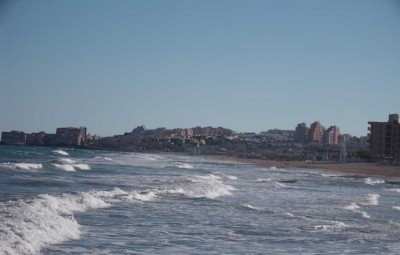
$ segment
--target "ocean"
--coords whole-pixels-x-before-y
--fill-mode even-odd
[[[0,146],[0,254],[400,254],[400,186],[385,184],[384,178],[351,176],[314,169],[296,169],[264,168],[236,162],[222,161],[198,157],[164,154],[149,154],[57,148]]]

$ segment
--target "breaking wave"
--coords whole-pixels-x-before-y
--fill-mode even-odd
[[[42,167],[44,166],[40,163],[2,163],[1,166],[7,168],[11,169],[28,170],[36,170],[44,168]]]
[[[379,204],[378,199],[381,196],[377,194],[369,194],[366,202],[361,204],[366,205],[377,205]]]
[[[270,178],[258,178],[257,177],[256,182],[269,182],[274,181]]]
[[[53,164],[56,168],[66,171],[76,171],[76,169],[83,170],[89,170],[91,169],[89,165],[87,164],[80,163],[76,164],[55,164],[57,163]]]
[[[286,169],[275,167],[277,166],[272,166],[268,168],[267,169],[267,170],[278,171],[286,171]]]
[[[80,163],[78,164],[73,164],[74,168],[77,168],[81,170],[89,170],[91,169],[89,165],[87,164]]]
[[[393,209],[398,210],[400,210],[400,206],[393,206]]]
[[[46,246],[63,242],[67,240],[78,239],[80,235],[80,227],[73,215],[75,213],[100,208],[104,208],[111,205],[103,200],[100,193],[92,192],[81,192],[76,194],[65,194],[58,196],[43,194],[33,199],[4,202],[0,204],[0,212],[2,216],[0,219],[0,254],[34,254],[39,253],[42,248]]]
[[[153,200],[156,196],[156,193],[153,191],[141,192],[137,192],[135,191],[131,193],[127,196],[128,199],[133,200],[145,201],[149,201]]]
[[[352,203],[348,206],[344,207],[344,209],[357,213],[361,214],[364,218],[370,219],[370,217],[366,212],[359,210],[360,208],[356,203]]]
[[[61,150],[54,150],[53,152],[57,154],[65,156],[69,155],[69,153],[65,151]]]
[[[370,185],[383,184],[384,182],[384,180],[371,178],[367,178],[364,180],[366,184]]]
[[[231,180],[237,180],[238,178],[236,176],[230,175],[220,172],[214,172],[214,174],[218,175]]]
[[[214,199],[223,196],[228,196],[232,194],[231,191],[237,190],[229,185],[224,184],[220,181],[220,177],[210,174],[203,176],[191,176],[181,182],[175,187],[171,189],[160,191],[158,193],[167,195],[170,194],[180,194],[184,195],[188,197],[197,198],[205,198]]]
[[[261,209],[257,207],[247,204],[245,204],[241,206],[247,209],[258,211],[262,210]]]
[[[179,163],[178,167],[177,165],[178,168],[187,169],[193,169],[194,168],[193,165],[192,165],[185,163]]]
[[[97,159],[109,161],[113,161],[113,159],[108,157],[106,157],[96,156],[95,159]]]
[[[332,224],[320,225],[314,226],[315,231],[316,230],[329,231],[333,231],[342,229],[347,227],[348,226],[344,223],[339,221],[333,221]]]
[[[69,158],[60,158],[59,161],[66,163],[71,164],[75,163],[75,161]]]
[[[69,164],[53,164],[56,168],[66,171],[75,171],[75,167],[74,169],[73,165]]]

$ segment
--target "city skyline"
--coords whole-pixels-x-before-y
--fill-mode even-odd
[[[389,1],[284,1],[206,1],[198,2],[176,1],[171,2],[155,1],[34,1],[10,1],[0,6],[0,131],[21,130],[26,132],[51,131],[60,126],[87,126],[88,132],[106,136],[124,133],[141,124],[152,128],[163,127],[170,128],[204,126],[225,127],[240,132],[259,132],[274,128],[293,130],[298,123],[319,121],[327,126],[338,125],[342,132],[358,136],[366,136],[369,121],[385,121],[387,114],[399,112],[400,74],[400,3]]]

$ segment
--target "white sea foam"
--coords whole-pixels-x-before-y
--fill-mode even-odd
[[[66,156],[70,154],[69,153],[65,151],[61,150],[54,150],[53,152],[57,154]]]
[[[366,205],[377,205],[379,204],[378,199],[381,196],[377,194],[369,194],[367,198],[367,201],[361,204]]]
[[[270,178],[258,178],[257,177],[256,182],[269,182],[274,181]]]
[[[262,209],[248,204],[244,204],[243,207],[249,209],[259,211]]]
[[[60,158],[59,161],[61,161],[65,163],[72,164],[77,163],[75,161],[69,158]]]
[[[364,180],[366,184],[371,185],[381,184],[384,183],[384,180],[372,178],[368,177],[370,178],[367,178]]]
[[[87,164],[79,163],[77,164],[52,164],[56,167],[62,170],[67,171],[76,171],[76,169],[83,170],[90,170],[90,166]]]
[[[193,165],[192,165],[185,163],[179,163],[178,167],[177,165],[178,168],[187,169],[193,169],[194,168]]]
[[[369,219],[371,218],[370,215],[369,215],[365,212],[364,211],[360,211],[360,212],[362,216],[363,217]]]
[[[400,189],[392,188],[394,189],[389,189],[389,191],[396,192],[400,193]]]
[[[96,194],[101,197],[104,198],[115,197],[123,195],[125,195],[129,194],[129,193],[125,191],[118,188],[113,188],[115,189],[104,191],[96,191]]]
[[[156,193],[153,191],[141,192],[137,192],[135,191],[131,193],[126,197],[129,199],[134,200],[145,201],[149,201],[153,200],[156,196]]]
[[[294,214],[286,212],[285,212],[282,214],[291,218],[294,218],[296,216]]]
[[[109,161],[113,161],[113,159],[108,157],[106,157],[96,156],[95,159],[97,159]]]
[[[237,180],[237,177],[232,175],[228,175],[224,173],[218,172],[213,173],[220,176],[221,176],[225,178],[227,178],[231,180]]]
[[[91,169],[89,165],[87,164],[80,163],[78,164],[73,164],[73,167],[76,168],[80,169],[81,170],[89,170]]]
[[[69,164],[52,164],[56,167],[62,170],[67,171],[75,171],[75,167],[74,169],[73,165]]]
[[[393,209],[398,210],[400,210],[400,206],[393,206]]]
[[[344,209],[357,213],[361,214],[362,216],[363,217],[369,219],[370,217],[366,212],[359,210],[360,208],[356,203],[352,203],[348,206],[344,207]]]
[[[75,194],[65,194],[58,196],[43,194],[33,199],[6,202],[0,204],[0,213],[2,216],[0,219],[0,254],[7,254],[11,255],[22,254],[38,254],[40,250],[46,246],[62,242],[73,239],[78,239],[80,234],[79,225],[73,216],[74,212],[84,212],[91,209],[103,208],[110,206],[95,192],[83,192]]]
[[[2,163],[1,166],[7,168],[11,169],[28,170],[36,170],[44,168],[42,167],[44,166],[40,163]]]
[[[159,191],[160,194],[182,194],[189,197],[197,198],[206,197],[204,198],[214,199],[221,196],[228,196],[232,194],[231,191],[236,190],[232,186],[221,183],[221,177],[211,174],[203,176],[191,176],[179,183],[178,186],[167,190]]]
[[[344,209],[352,211],[358,210],[360,208],[356,203],[352,203],[348,206],[344,207]]]
[[[314,226],[314,229],[318,230],[329,231],[333,231],[342,229],[347,227],[348,226],[344,223],[339,221],[333,221],[332,224],[320,225]]]
[[[232,175],[223,175],[227,178],[233,180],[237,180],[237,177]]]
[[[336,175],[328,174],[321,173],[321,176],[329,178],[336,177],[340,177],[340,175]]]
[[[273,182],[274,186],[276,187],[283,188],[288,186],[284,184],[279,182]]]

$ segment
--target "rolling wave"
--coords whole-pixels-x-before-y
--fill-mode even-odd
[[[371,185],[383,184],[384,182],[384,180],[372,178],[367,178],[364,180],[366,184]]]
[[[65,151],[61,150],[54,150],[53,152],[57,154],[65,156],[69,155],[69,153]]]
[[[380,195],[377,194],[369,194],[366,202],[360,204],[367,205],[379,205],[378,197],[379,199]]]
[[[0,212],[2,216],[0,219],[0,254],[34,254],[39,253],[42,248],[49,245],[63,242],[67,240],[78,239],[80,235],[79,225],[72,214],[79,212],[83,212],[99,208],[104,208],[111,205],[103,200],[100,193],[92,192],[81,192],[76,194],[65,194],[58,196],[54,196],[46,194],[42,194],[35,198],[27,200],[10,201],[0,204]]]
[[[11,169],[26,170],[36,170],[44,168],[42,167],[44,166],[40,163],[2,163],[1,166],[5,168]]]
[[[366,212],[359,210],[360,208],[356,203],[352,203],[348,206],[344,207],[344,209],[357,213],[361,214],[363,218],[369,219],[371,218]]]
[[[59,169],[66,171],[70,171],[71,172],[76,171],[76,169],[83,170],[89,170],[91,169],[89,165],[87,164],[80,163],[74,164],[59,164],[55,163],[52,165]]]

